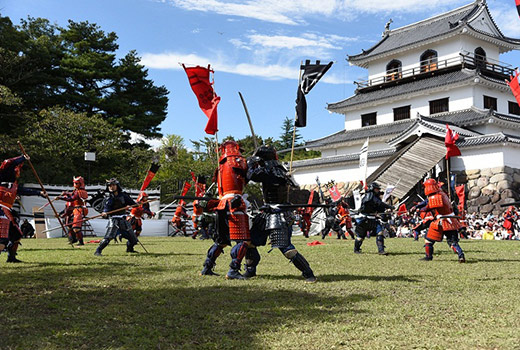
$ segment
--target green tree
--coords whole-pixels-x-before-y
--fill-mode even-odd
[[[106,121],[97,116],[89,117],[60,108],[52,108],[41,112],[33,118],[33,123],[27,126],[26,135],[21,139],[27,151],[43,182],[57,184],[69,184],[73,176],[83,175],[87,179],[88,165],[84,158],[84,152],[89,151],[96,153],[96,160],[91,166],[91,183],[103,183],[108,178],[117,177],[125,187],[137,187],[141,184],[153,155],[153,151],[130,145],[127,136]]]
[[[69,21],[67,28],[60,28],[51,24],[45,19],[31,17],[21,22],[21,26],[14,26],[8,17],[0,17],[0,84],[9,88],[24,100],[23,111],[36,111],[58,105],[78,113],[85,113],[89,118],[97,114],[119,128],[139,133],[149,137],[160,136],[159,124],[165,119],[168,100],[168,90],[163,86],[157,87],[148,77],[148,71],[139,63],[140,59],[135,51],[131,51],[120,60],[116,60],[117,36],[114,32],[106,33],[94,23]],[[0,118],[5,119],[1,114]]]
[[[279,144],[280,150],[285,149],[291,148],[292,146],[293,134],[295,129],[294,125],[294,121],[286,117],[284,120],[281,128],[282,132],[279,139]],[[294,140],[295,138],[295,146],[299,145],[299,142],[302,138],[296,129],[295,135]]]

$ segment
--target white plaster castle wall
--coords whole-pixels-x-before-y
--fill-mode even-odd
[[[377,112],[377,125],[394,122],[393,108],[409,105],[411,106],[411,110],[410,114],[412,119],[416,117],[418,112],[422,115],[429,116],[429,101],[449,97],[449,111],[456,111],[470,108],[473,104],[474,98],[474,90],[472,86],[465,86],[456,88],[449,91],[444,91],[430,94],[426,94],[412,98],[408,98],[404,95],[400,100],[397,96],[390,105],[388,102],[383,101],[377,106],[370,106],[347,113],[345,117],[345,124],[346,130],[351,130],[361,128],[361,115],[374,112]]]
[[[470,149],[461,149],[462,156],[451,158],[451,171],[471,170],[498,167],[506,165],[504,158],[504,147],[501,145],[495,145],[488,147],[477,147]],[[516,151],[518,155],[518,149]]]
[[[509,111],[508,102],[512,102],[517,103],[512,93],[509,88],[505,91],[494,89],[490,87],[481,85],[475,86],[474,101],[474,106],[483,110],[484,106],[484,100],[483,95],[487,96],[497,98],[497,108],[496,112],[508,115]]]

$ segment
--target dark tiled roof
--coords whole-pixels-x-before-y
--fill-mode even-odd
[[[502,114],[489,110],[484,110],[473,107],[464,110],[439,114],[434,115],[429,117],[431,119],[450,123],[461,127],[473,125],[484,124],[488,123],[489,119],[494,119],[506,122],[515,123],[520,123],[520,117],[510,116]]]
[[[349,56],[348,60],[354,63],[358,60],[364,59],[384,53],[402,47],[447,34],[456,30],[459,25],[459,22],[478,10],[478,5],[472,3],[467,5],[440,15],[417,23],[393,30],[389,31],[381,41],[371,48],[357,55]]]
[[[520,138],[514,136],[508,135],[501,133],[494,134],[489,134],[466,138],[462,141],[456,143],[461,148],[471,147],[483,145],[500,143],[504,143],[508,142],[516,144],[520,144]]]
[[[407,83],[377,90],[373,90],[368,92],[361,92],[340,102],[328,104],[327,109],[332,112],[335,112],[343,108],[383,99],[390,98],[409,93],[429,90],[438,87],[474,79],[477,75],[475,70],[462,69],[461,70],[453,71],[443,74],[441,74],[423,79],[417,80]]]
[[[355,140],[365,139],[368,137],[389,136],[401,133],[414,123],[414,120],[404,120],[386,124],[370,126],[352,130],[343,130],[323,138],[305,142],[305,146],[311,148],[325,146],[331,144],[343,143]]]
[[[502,143],[511,143],[520,145],[520,137],[509,135],[502,133],[497,133],[493,134],[489,134],[466,137],[456,143],[459,148],[468,148],[478,146]],[[357,161],[359,160],[359,153],[351,153],[351,154],[321,158],[317,158],[297,161],[293,162],[292,168],[299,168],[329,165],[339,164]],[[394,148],[387,149],[370,152],[368,154],[368,158],[373,159],[382,158],[386,158],[394,155],[396,151]]]

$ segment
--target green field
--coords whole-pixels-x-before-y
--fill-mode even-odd
[[[141,239],[151,254],[126,254],[124,244],[111,244],[103,251],[104,257],[94,257],[95,243],[76,249],[70,248],[64,239],[24,240],[19,255],[24,264],[6,264],[4,254],[0,257],[1,349],[472,349],[520,349],[520,241],[462,241],[461,245],[466,252],[467,264],[458,264],[456,256],[444,242],[437,245],[433,262],[418,261],[423,253],[423,243],[407,239],[389,239],[386,243],[390,256],[377,256],[374,238],[364,242],[363,255],[353,255],[353,242],[327,238],[324,246],[308,247],[304,238],[297,237],[293,241],[310,263],[318,279],[316,284],[305,284],[298,271],[277,250],[269,253],[266,247],[259,248],[262,258],[258,270],[259,276],[247,281],[228,281],[223,277],[229,263],[229,248],[219,259],[215,270],[221,277],[198,276],[209,242],[180,237]]]

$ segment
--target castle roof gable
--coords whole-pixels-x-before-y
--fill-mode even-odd
[[[381,40],[368,50],[363,50],[360,54],[348,56],[348,61],[352,64],[367,68],[370,61],[389,55],[395,54],[396,51],[401,51],[416,46],[421,46],[430,42],[440,40],[451,35],[464,34],[480,34],[489,40],[493,39],[496,44],[500,43],[508,48],[501,51],[506,51],[518,46],[520,42],[519,40],[505,37],[499,29],[491,16],[485,1],[481,0],[477,1],[453,10],[397,29],[385,31]]]

